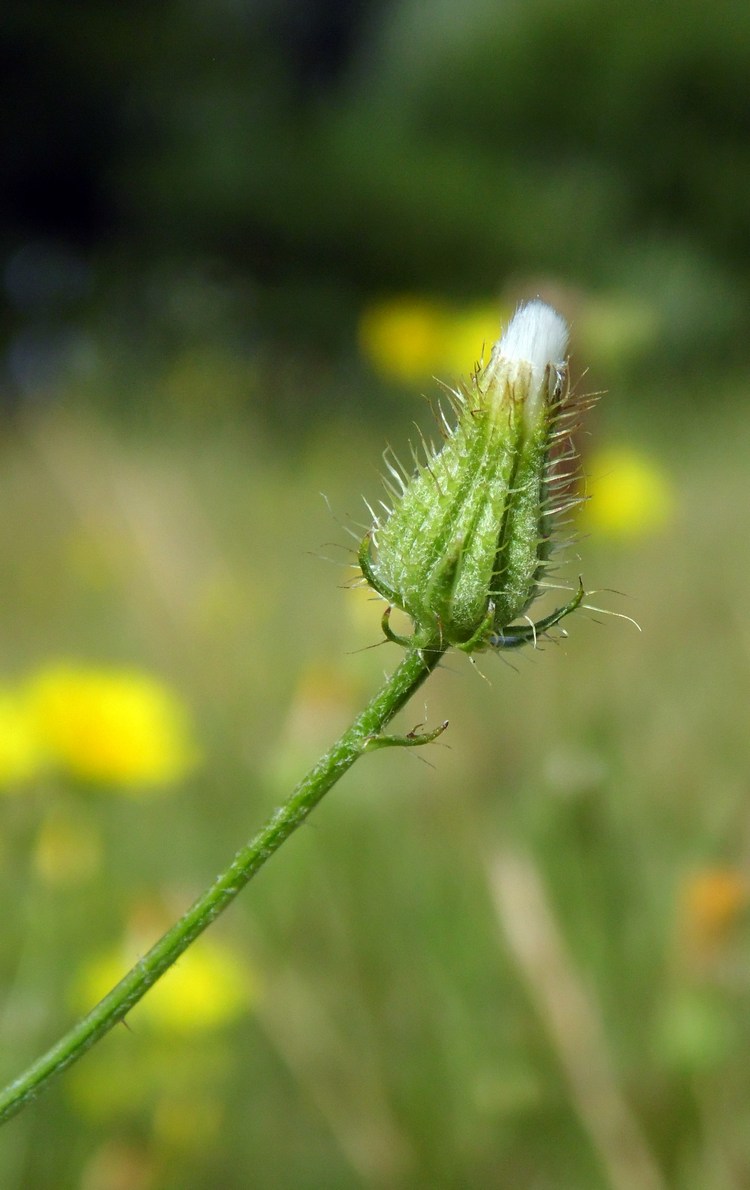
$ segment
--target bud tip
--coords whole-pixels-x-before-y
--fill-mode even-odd
[[[563,364],[568,340],[568,327],[564,318],[546,303],[538,298],[518,307],[495,350],[498,354],[511,361],[525,362],[530,365],[536,382],[540,382],[548,365]]]

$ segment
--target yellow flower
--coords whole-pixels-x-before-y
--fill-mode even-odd
[[[480,361],[488,362],[491,349],[498,336],[498,326],[507,323],[513,309],[503,309],[496,303],[486,303],[452,312],[445,325],[441,356],[433,370],[436,374],[448,377],[464,376]]]
[[[600,453],[587,460],[587,492],[592,498],[586,502],[581,515],[581,522],[587,530],[621,539],[633,538],[660,530],[669,522],[674,509],[674,497],[670,482],[656,461],[629,448],[614,448]]]
[[[450,377],[467,373],[488,352],[497,335],[497,328],[503,313],[496,304],[486,303],[459,309],[425,298],[404,295],[369,306],[362,315],[359,326],[359,345],[363,354],[378,372],[388,379],[406,385],[417,383],[435,375]]]
[[[245,1014],[253,998],[252,982],[242,963],[230,950],[216,942],[203,941],[195,944],[157,984],[149,994],[148,1002],[144,1002],[144,1014],[155,1028],[178,1033],[211,1030],[227,1024]]]
[[[245,1014],[256,997],[255,981],[243,961],[226,946],[210,939],[199,939],[156,983],[130,1013],[128,1019],[162,1034],[184,1034],[208,1032],[230,1023]],[[93,959],[84,967],[73,987],[74,1006],[81,1010],[89,1009],[111,990],[148,946],[138,946],[136,937],[129,937],[124,944]]]
[[[744,874],[733,868],[713,868],[693,873],[685,881],[680,891],[680,912],[683,935],[689,947],[695,952],[704,953],[727,940],[733,928],[750,905],[750,884]]]
[[[34,776],[39,770],[42,758],[33,720],[25,700],[10,690],[0,688],[0,791],[14,792],[22,782]]]
[[[145,786],[163,786],[181,779],[198,758],[189,734],[186,712],[178,697],[154,677],[134,670],[101,668],[61,663],[40,671],[28,684],[28,699],[38,734],[50,760],[80,779],[104,783],[113,783],[134,792]]]
[[[416,297],[403,296],[371,306],[365,310],[360,320],[359,331],[360,348],[375,368],[387,378],[408,385],[429,376],[440,358],[446,313],[442,306],[427,299]]]

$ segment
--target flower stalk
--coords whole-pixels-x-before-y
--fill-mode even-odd
[[[0,1124],[11,1118],[56,1077],[120,1022],[167,969],[226,908],[362,754],[377,747],[418,745],[430,741],[448,724],[442,724],[435,732],[423,733],[417,730],[403,737],[382,735],[383,730],[438,665],[447,646],[436,640],[421,640],[413,645],[389,679],[350,726],[300,782],[286,802],[275,811],[261,831],[239,851],[226,869],[168,932],[164,934],[111,991],[98,1004],[43,1055],[0,1093]]]
[[[484,368],[477,368],[468,385],[450,394],[456,424],[443,420],[445,442],[439,452],[429,447],[412,477],[390,465],[392,508],[375,520],[358,553],[362,578],[389,603],[383,617],[384,634],[407,650],[401,662],[377,694],[209,888],[84,1018],[0,1093],[0,1122],[9,1119],[123,1018],[188,947],[217,918],[363,753],[384,747],[424,745],[438,737],[447,722],[428,732],[417,728],[401,736],[383,732],[432,672],[450,646],[469,652],[533,644],[582,603],[582,584],[566,604],[534,623],[526,613],[538,595],[561,516],[579,498],[570,494],[571,426],[580,408],[569,401],[564,356],[568,328],[557,313],[537,300],[519,310]],[[412,635],[399,637],[389,626],[390,606],[400,607],[412,620]]]

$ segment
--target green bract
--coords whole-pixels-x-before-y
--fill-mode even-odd
[[[384,598],[410,615],[417,633],[468,651],[489,647],[512,647],[531,641],[579,605],[584,594],[581,586],[570,602],[535,624],[525,615],[538,593],[560,516],[580,499],[569,487],[576,473],[571,423],[581,407],[570,400],[565,359],[567,327],[561,316],[540,300],[520,307],[484,368],[477,368],[467,384],[449,394],[456,422],[452,427],[441,413],[445,441],[439,450],[425,446],[425,456],[410,479],[387,457],[386,463],[394,483],[386,482],[394,506],[382,520],[379,516],[361,546],[359,560],[365,579]],[[389,630],[387,611],[383,626],[388,637],[406,643]]]

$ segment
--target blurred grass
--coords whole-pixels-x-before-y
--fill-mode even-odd
[[[502,659],[452,657],[424,691],[428,719],[450,718],[450,731],[426,756],[383,752],[362,761],[216,928],[214,933],[254,973],[256,1000],[239,1022],[190,1039],[120,1028],[2,1133],[0,1179],[2,1187],[162,1190],[245,1187],[606,1187],[606,1144],[617,1144],[619,1122],[598,1131],[571,1085],[541,991],[506,935],[489,890],[488,865],[525,863],[540,882],[568,976],[590,996],[619,1091],[643,1133],[639,1142],[667,1186],[732,1190],[750,1182],[750,973],[745,894],[724,914],[712,911],[711,872],[742,884],[750,875],[747,793],[750,635],[741,610],[750,567],[742,546],[750,531],[741,393],[685,399],[656,392],[634,412],[610,397],[591,422],[595,442],[646,448],[672,478],[677,510],[665,530],[627,543],[593,537],[579,546],[586,586],[608,588],[590,602],[635,616],[643,629],[593,613],[575,616],[566,642]],[[124,934],[135,916],[177,915],[264,818],[398,658],[395,646],[376,647],[380,607],[345,589],[350,540],[317,494],[323,490],[340,521],[363,519],[360,493],[378,498],[376,471],[385,439],[403,444],[410,410],[377,433],[341,414],[298,437],[287,454],[249,416],[193,425],[165,415],[138,430],[64,404],[24,415],[0,442],[0,575],[4,677],[20,676],[52,657],[135,664],[171,682],[190,706],[205,764],[172,796],[135,802],[49,780],[0,802],[0,888],[5,908],[0,940],[2,1073],[10,1078],[69,1022],[75,973]],[[103,858],[99,869],[58,885],[34,867],[39,831],[55,813],[96,834]],[[520,901],[520,930],[531,939],[539,926],[533,903]],[[625,1153],[621,1185],[643,1186]],[[422,703],[406,711],[407,727],[423,717]]]

